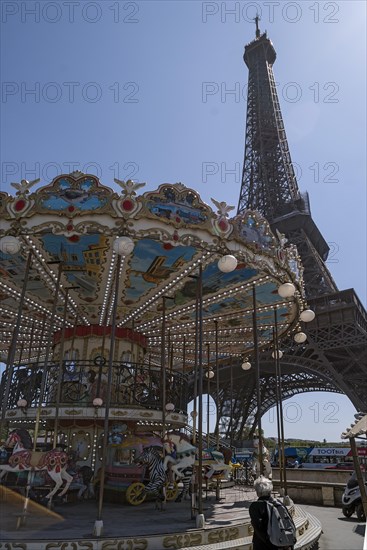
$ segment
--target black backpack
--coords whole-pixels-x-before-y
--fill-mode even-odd
[[[270,542],[275,546],[279,548],[285,547],[293,547],[296,542],[296,528],[292,518],[287,509],[280,501],[272,499],[267,501],[268,523],[267,532]]]

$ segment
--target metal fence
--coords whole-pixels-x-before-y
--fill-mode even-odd
[[[2,401],[7,400],[6,409],[16,408],[19,399],[26,399],[28,407],[45,406],[54,406],[58,400],[60,405],[72,405],[92,406],[94,398],[99,397],[105,402],[107,395],[108,366],[105,362],[71,360],[60,363],[50,362],[46,365],[42,363],[23,364],[13,367],[10,372],[11,380],[9,395],[5,396],[7,373],[2,376],[0,389]],[[142,406],[162,410],[162,376],[161,369],[143,364],[128,362],[114,362],[112,365],[111,406]],[[166,374],[166,403],[173,403],[176,409],[186,413],[188,392],[187,375],[169,370]],[[41,387],[44,389],[41,396]]]

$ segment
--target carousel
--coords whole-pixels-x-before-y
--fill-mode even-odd
[[[185,478],[187,466],[198,465],[200,484],[207,454],[211,452],[208,469],[225,472],[219,413],[213,433],[204,435],[203,394],[210,394],[219,410],[225,376],[221,375],[230,361],[240,365],[243,385],[252,360],[274,341],[274,311],[277,316],[277,339],[298,331],[300,314],[306,309],[300,260],[296,249],[279,234],[273,235],[265,218],[252,210],[231,218],[233,207],[213,197],[212,207],[204,203],[197,192],[180,183],[160,185],[156,191],[142,192],[143,183],[115,180],[114,190],[104,185],[94,176],[76,172],[56,177],[49,185],[36,188],[39,181],[14,183],[15,195],[0,192],[0,312],[1,326],[0,357],[4,367],[1,382],[1,438],[3,446],[0,468],[2,482],[23,472],[45,471],[49,475],[46,499],[67,494],[74,475],[68,467],[71,455],[78,468],[90,473],[101,513],[103,500],[121,498],[131,504],[140,504],[149,493],[157,497],[163,485],[167,501],[178,496],[177,482]],[[188,403],[194,400],[191,427],[189,429]],[[161,467],[152,468],[151,454]]]

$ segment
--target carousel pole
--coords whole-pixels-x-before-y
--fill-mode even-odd
[[[35,363],[34,364],[36,367],[32,377],[32,385],[31,390],[33,391],[34,395],[34,402],[36,406],[37,404],[37,372],[40,367],[39,365],[42,352],[41,347],[41,346],[44,340],[44,336],[46,328],[46,316],[44,313],[42,321],[41,334],[41,336],[40,334],[38,349]],[[32,370],[34,367],[33,365]]]
[[[61,390],[63,369],[63,361],[64,351],[66,322],[67,314],[67,309],[69,294],[69,290],[79,288],[75,286],[73,287],[66,287],[65,292],[64,302],[63,321],[62,331],[60,345],[60,352],[58,376],[57,381],[56,394],[55,417],[54,426],[53,445],[54,450],[57,445],[58,432],[59,420],[59,414],[61,394]]]
[[[274,345],[273,349],[275,369],[276,379],[276,393],[275,391],[276,399],[276,406],[277,426],[278,448],[278,461],[279,465],[280,485],[282,491],[283,489],[283,471],[282,467],[283,461],[282,462],[281,441],[280,418],[281,413],[279,406],[279,389],[278,366],[277,358],[278,354],[278,343],[277,339],[276,330],[273,326],[273,339]],[[276,312],[274,309],[274,313],[276,317]]]
[[[216,382],[217,404],[217,409],[216,432],[216,448],[218,452],[219,450],[219,445],[220,447],[219,438],[219,416],[218,412],[219,394],[220,389],[219,380],[219,372],[218,349],[218,321],[216,320],[214,321],[215,325],[215,354],[216,376]]]
[[[230,446],[232,452],[233,442],[233,364],[231,360],[230,363]]]
[[[203,396],[203,344],[202,340],[203,324],[203,310],[202,265],[201,262],[199,267],[198,290],[198,337],[198,395],[198,451],[199,455],[198,462],[198,506],[197,527],[202,527],[205,523],[205,519],[203,513],[203,502],[202,493],[203,481],[202,477],[203,457]]]
[[[35,321],[33,321],[32,324],[31,328],[30,341],[28,353],[28,364],[29,364],[31,360],[32,348],[32,344],[34,340],[35,326]]]
[[[20,297],[16,321],[12,337],[6,364],[6,371],[7,375],[3,401],[2,406],[1,415],[0,438],[5,422],[5,418],[8,401],[11,385],[13,370],[15,356],[22,315],[25,300],[25,296],[32,259],[33,252],[31,248],[28,254],[25,270],[22,289]]]
[[[166,296],[162,296],[162,317],[161,340],[161,368],[162,390],[161,398],[162,406],[162,439],[164,440],[165,436],[166,424],[166,364],[166,340],[165,336],[166,332]],[[163,453],[164,451],[164,445],[163,447]]]
[[[257,423],[258,427],[259,455],[259,465],[260,475],[263,475],[264,468],[263,467],[263,439],[262,435],[261,414],[261,397],[260,374],[260,366],[259,353],[258,342],[257,319],[256,290],[255,283],[253,285],[252,291],[253,303],[253,337],[254,343],[256,378],[257,408]]]
[[[115,272],[115,287],[113,308],[112,313],[110,345],[108,367],[107,392],[105,405],[104,428],[102,450],[102,462],[99,481],[100,481],[99,489],[98,510],[98,516],[94,526],[94,535],[99,538],[103,533],[103,522],[102,515],[103,505],[104,487],[106,463],[106,452],[108,441],[109,417],[109,413],[111,400],[112,378],[113,361],[114,355],[116,322],[119,288],[121,261],[121,254],[117,254],[117,260]]]
[[[195,359],[194,366],[194,395],[192,416],[193,422],[193,444],[196,445],[197,436],[196,432],[197,424],[197,408],[198,386],[198,351],[199,329],[199,284],[197,281],[196,293],[195,316],[195,334],[194,355]]]
[[[186,358],[186,338],[184,334],[183,339],[183,357],[182,372],[184,375],[185,370]]]
[[[104,349],[107,330],[107,317],[108,313],[106,308],[106,310],[104,318],[104,328],[103,332],[101,348],[100,357],[101,357],[98,368],[98,376],[97,383],[96,394],[94,397],[98,398],[105,397],[101,395],[102,371],[104,363]]]
[[[207,343],[207,370],[206,374],[207,378],[207,449],[211,448],[210,447],[210,432],[209,428],[210,408],[209,396],[210,392],[210,375],[209,377],[210,369],[210,343]]]
[[[284,496],[287,497],[287,481],[286,466],[285,455],[284,432],[283,410],[282,391],[281,372],[280,359],[280,355],[278,347],[278,335],[277,316],[277,312],[274,307],[274,319],[275,333],[276,355],[276,368],[277,366],[276,374],[278,382],[279,409],[280,423],[281,448],[282,458],[283,477],[284,485]]]
[[[50,320],[48,330],[47,339],[47,343],[41,382],[40,388],[39,401],[36,414],[36,419],[34,435],[33,447],[33,451],[36,450],[40,419],[41,414],[42,406],[43,395],[45,390],[46,384],[46,376],[48,368],[48,364],[52,342],[52,332],[54,328],[54,321],[55,317],[61,278],[62,269],[62,265],[63,264],[59,263],[58,274],[55,289],[55,294],[53,302]]]
[[[195,328],[194,351],[194,384],[193,409],[191,413],[192,421],[192,443],[195,448],[197,441],[196,426],[197,428],[197,408],[198,386],[198,345],[199,323],[199,277],[191,275],[189,276],[197,280],[195,302]],[[197,518],[199,508],[198,485],[198,468],[194,467],[191,483],[191,519]]]

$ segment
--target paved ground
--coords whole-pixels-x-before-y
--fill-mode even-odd
[[[97,515],[97,505],[95,501],[78,502],[55,506],[52,512],[31,502],[26,525],[16,530],[17,514],[22,510],[22,502],[19,496],[3,495],[0,512],[1,520],[0,540],[64,539],[79,538],[86,538],[91,536]],[[105,504],[103,509],[104,537],[150,535],[195,529],[195,522],[191,517],[190,501],[180,503],[168,502],[166,512],[155,511],[154,502],[146,502],[139,506]],[[363,550],[363,545],[365,525],[359,522],[356,517],[347,520],[337,508],[302,505],[302,508],[318,518],[323,525],[323,534],[320,539],[318,550]],[[214,494],[210,492],[208,500],[203,501],[205,518],[208,526],[224,526],[248,518],[248,509],[251,501],[257,497],[251,488],[234,487],[221,491],[221,502],[216,502]]]
[[[340,509],[332,507],[324,507],[305,505],[301,505],[303,509],[319,519],[323,528],[323,533],[316,548],[320,550],[362,550],[363,548],[365,529],[365,524],[358,521],[355,515],[348,519],[344,517]]]
[[[97,517],[97,503],[92,500],[59,505],[55,505],[52,512],[30,501],[29,512],[26,525],[16,530],[17,515],[22,511],[22,499],[17,494],[3,496],[0,512],[1,516],[0,540],[8,540],[57,539],[62,537],[66,540],[75,537],[83,538],[92,536],[94,524]],[[191,511],[190,500],[179,503],[171,502],[167,504],[165,512],[156,510],[154,502],[148,501],[136,507],[124,504],[104,504],[103,510],[104,532],[104,537],[127,537],[184,531],[196,528],[195,520],[191,519]],[[256,499],[255,492],[251,488],[234,487],[229,489],[222,489],[220,502],[216,502],[214,493],[209,493],[209,498],[203,500],[203,510],[208,526],[220,526],[231,525],[233,521],[240,521],[249,516],[248,509],[252,500]]]

